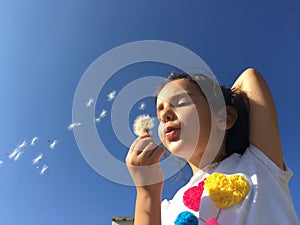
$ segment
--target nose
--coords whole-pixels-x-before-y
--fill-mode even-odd
[[[173,121],[176,117],[176,115],[173,108],[169,103],[165,103],[160,111],[159,116],[160,120],[164,123],[168,122],[169,121]]]

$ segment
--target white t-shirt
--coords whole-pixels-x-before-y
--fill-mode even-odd
[[[299,221],[289,192],[288,182],[293,174],[291,170],[287,167],[286,171],[282,170],[258,149],[254,146],[250,145],[243,155],[234,154],[224,160],[220,163],[213,164],[206,168],[195,173],[189,182],[176,193],[172,200],[164,200],[161,205],[162,215],[162,225],[173,225],[178,215],[184,211],[188,211],[194,214],[199,220],[199,225],[203,225],[212,218],[216,218],[220,225],[299,225]],[[220,210],[213,202],[204,189],[200,203],[200,208],[198,211],[186,206],[183,202],[183,196],[186,191],[197,185],[213,172],[223,173],[227,175],[240,174],[244,176],[248,181],[250,185],[250,189],[244,200],[228,208]]]

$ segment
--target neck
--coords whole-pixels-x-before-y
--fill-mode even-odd
[[[226,152],[225,147],[223,144],[219,151],[217,155],[214,159],[214,160],[208,163],[203,164],[203,162],[201,162],[203,155],[202,156],[198,158],[199,157],[192,157],[188,162],[190,167],[191,167],[193,174],[194,174],[201,169],[202,169],[207,166],[213,163],[220,162],[226,158]]]
[[[199,169],[199,166],[197,166],[189,161],[188,160],[189,166],[190,166],[193,173],[194,174],[199,171],[200,167]]]

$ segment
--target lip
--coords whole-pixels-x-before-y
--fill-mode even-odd
[[[172,126],[169,126],[164,129],[164,134],[166,138],[166,139],[170,140],[173,139],[176,134],[177,134],[180,129],[181,128],[177,128]]]

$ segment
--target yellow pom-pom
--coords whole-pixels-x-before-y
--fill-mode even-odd
[[[233,205],[238,203],[246,197],[250,189],[249,183],[245,177],[241,175],[236,174],[228,176],[224,174],[218,173],[214,173],[206,178],[204,187],[206,191],[209,195],[212,200],[218,208],[228,208]]]

